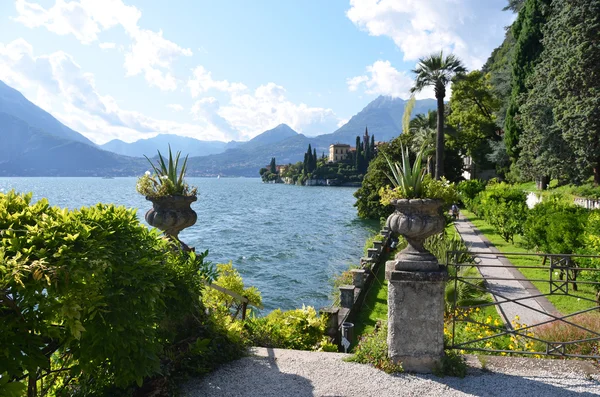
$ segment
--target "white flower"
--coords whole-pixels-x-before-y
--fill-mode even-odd
[[[146,171],[145,174],[146,176],[150,176],[151,175],[150,171]]]
[[[166,175],[162,175],[164,176],[159,177],[164,180],[168,179],[168,176]]]

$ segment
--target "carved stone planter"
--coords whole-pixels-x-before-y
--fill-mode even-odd
[[[392,201],[396,211],[388,217],[386,224],[392,231],[403,236],[408,242],[407,247],[397,254],[394,260],[386,262],[386,275],[393,271],[436,271],[440,268],[436,257],[423,247],[424,239],[430,236],[443,231],[445,226],[445,220],[440,209],[443,204],[442,200],[422,199],[398,199]]]
[[[180,231],[195,224],[197,220],[197,214],[191,207],[191,203],[197,200],[197,196],[165,196],[161,197],[145,197],[154,204],[152,208],[146,212],[145,219],[150,225],[162,230],[166,234],[178,240],[178,235]]]

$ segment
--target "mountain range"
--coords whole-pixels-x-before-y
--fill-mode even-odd
[[[96,145],[84,136],[61,123],[50,114],[29,101],[18,91],[0,81],[0,176],[130,176],[142,174],[149,167],[143,155],[154,156],[157,150],[166,153],[169,143],[173,151],[189,154],[188,175],[193,176],[227,175],[256,177],[260,168],[268,164],[271,158],[275,157],[278,164],[293,163],[302,160],[309,143],[316,149],[318,154],[327,153],[330,143],[345,143],[353,145],[357,136],[362,136],[366,126],[377,141],[387,141],[401,134],[401,121],[406,101],[401,99],[381,96],[377,98],[333,133],[310,137],[304,136],[283,123],[245,142],[202,141],[193,138],[164,134],[130,143],[114,140],[102,145]],[[412,114],[424,113],[437,107],[434,99],[417,100]]]

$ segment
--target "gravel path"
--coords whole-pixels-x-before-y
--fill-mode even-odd
[[[277,349],[255,348],[253,352],[254,356],[244,358],[229,364],[202,379],[189,382],[182,389],[182,396],[232,397],[253,396],[263,397],[296,396],[373,396],[377,397],[398,396],[549,396],[600,396],[600,377],[596,368],[589,363],[557,360],[543,360],[497,357],[489,357],[483,371],[477,357],[469,356],[470,374],[463,379],[449,377],[441,378],[431,375],[418,375],[404,374],[390,375],[366,365],[344,362],[345,354],[309,352]]]
[[[472,224],[463,218],[458,220],[454,224],[457,231],[471,252],[478,252],[475,256],[480,264],[487,266],[478,268],[482,276],[486,279],[487,289],[497,302],[503,302],[507,299],[520,299],[520,304],[509,302],[497,304],[505,323],[509,325],[518,315],[520,324],[534,325],[549,321],[553,318],[548,316],[544,305],[540,304],[541,298],[527,298],[541,293],[537,289],[531,291],[519,280],[514,277],[524,279],[523,275],[515,268],[503,262],[483,240]],[[547,306],[552,306],[548,301]]]

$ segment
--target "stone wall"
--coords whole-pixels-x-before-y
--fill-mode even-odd
[[[382,241],[373,241],[373,248],[368,248],[366,257],[360,258],[360,268],[351,270],[353,280],[351,285],[344,285],[339,287],[340,293],[340,306],[321,309],[321,314],[328,317],[328,328],[326,332],[336,343],[340,344],[342,324],[346,322],[353,322],[360,311],[364,302],[367,292],[374,281],[375,277],[380,266],[385,266],[384,257],[385,250],[389,249],[391,241],[391,231],[386,227],[379,232],[383,239]]]

